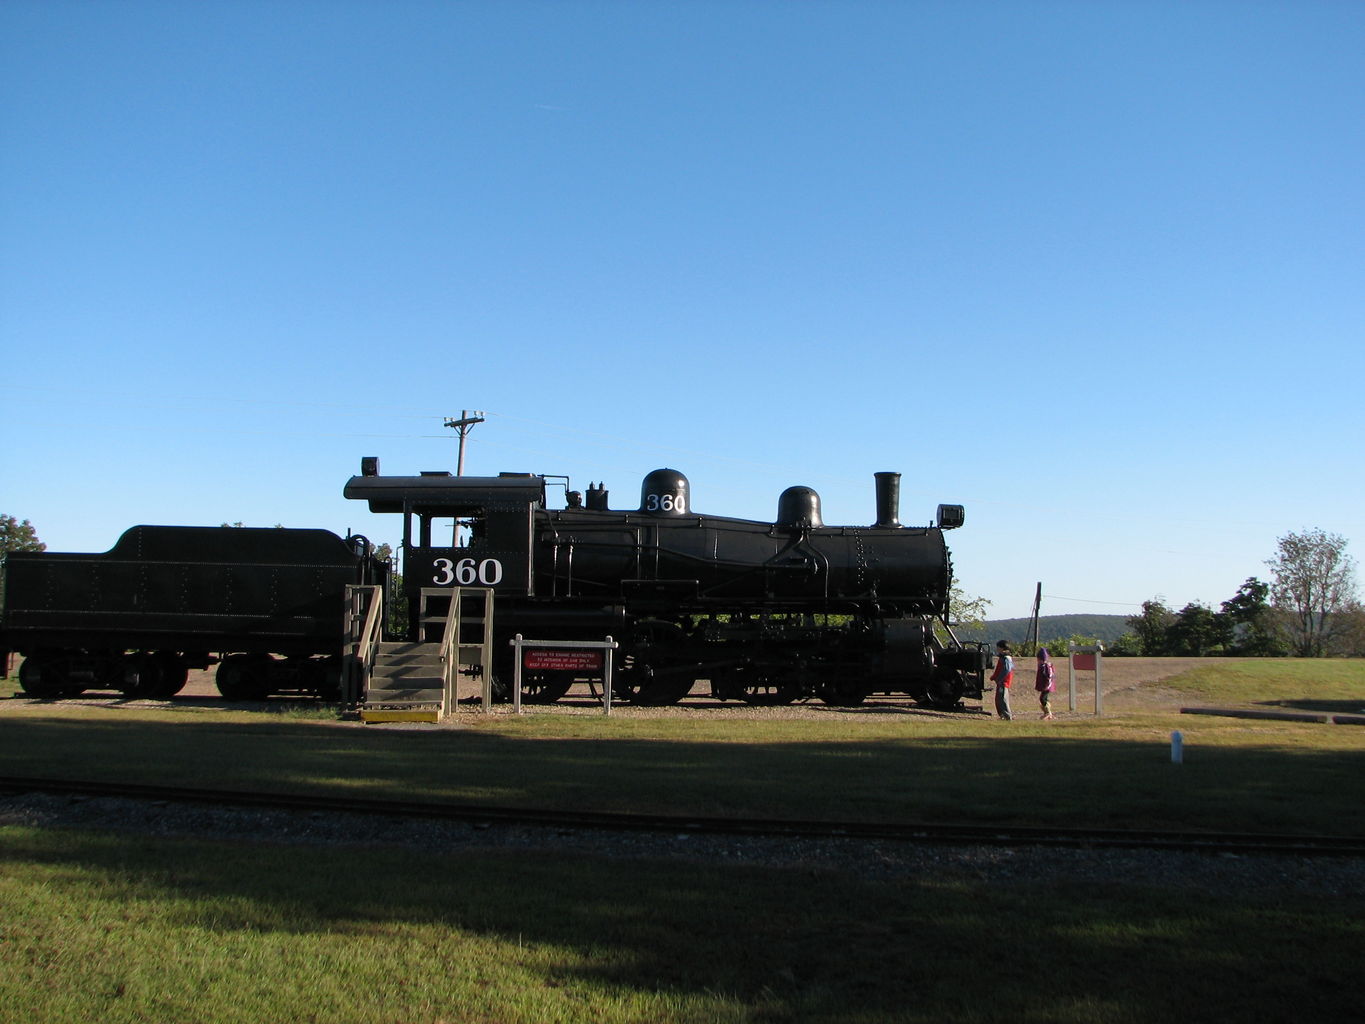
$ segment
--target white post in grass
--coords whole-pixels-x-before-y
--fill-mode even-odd
[[[1094,659],[1095,681],[1095,697],[1096,717],[1102,717],[1102,645],[1097,645],[1095,651]]]

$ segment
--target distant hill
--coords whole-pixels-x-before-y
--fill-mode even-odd
[[[1106,645],[1110,645],[1122,634],[1130,631],[1125,615],[1067,614],[1067,615],[1042,615],[1039,620],[1039,636],[1044,641],[1076,635],[1097,638]],[[956,629],[962,639],[995,641],[1002,639],[1018,644],[1029,638],[1032,619],[1026,617],[987,621],[982,628],[975,630]]]

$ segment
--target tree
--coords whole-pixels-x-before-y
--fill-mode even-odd
[[[0,555],[12,551],[22,551],[41,552],[46,550],[46,545],[39,540],[32,524],[26,519],[21,522],[11,515],[0,514]]]
[[[963,591],[957,578],[952,576],[950,583],[947,617],[954,635],[959,639],[978,640],[984,636],[986,610],[991,603],[988,599],[967,594]],[[935,620],[933,624],[934,634],[941,644],[949,644],[951,640],[949,633],[939,621]]]
[[[1141,640],[1137,633],[1129,631],[1122,634],[1111,644],[1105,649],[1105,655],[1112,657],[1140,657],[1143,653]]]
[[[959,580],[955,576],[951,578],[949,599],[950,619],[954,626],[970,629],[984,626],[986,610],[992,603],[983,597],[968,595],[961,588]]]
[[[397,571],[397,564],[392,546],[386,542],[382,542],[373,549],[373,557],[390,565],[388,591],[385,596],[385,614],[386,632],[390,635],[405,634],[408,628],[409,602],[402,575]]]
[[[1229,630],[1228,653],[1241,656],[1279,656],[1288,653],[1287,647],[1277,634],[1275,627],[1276,620],[1269,602],[1270,585],[1254,577],[1249,577],[1234,596],[1221,604],[1220,616],[1227,624]]]
[[[1175,614],[1158,599],[1143,601],[1141,614],[1127,619],[1127,624],[1137,636],[1141,655],[1149,657],[1166,655],[1170,653],[1168,631],[1176,620]]]
[[[1267,562],[1275,577],[1271,592],[1274,604],[1286,612],[1290,630],[1290,640],[1295,653],[1304,657],[1320,657],[1332,652],[1332,644],[1339,630],[1338,616],[1349,609],[1356,600],[1355,562],[1344,552],[1348,542],[1341,536],[1316,529],[1298,533],[1290,533],[1278,539],[1278,554]]]
[[[1099,638],[1077,633],[1073,633],[1068,637],[1056,637],[1043,641],[1029,649],[1030,645],[1024,645],[1020,651],[1029,655],[1036,655],[1038,649],[1043,648],[1047,649],[1051,657],[1068,657],[1074,648],[1082,646],[1096,646],[1100,644]]]
[[[1337,616],[1337,624],[1340,629],[1337,643],[1338,653],[1352,658],[1365,657],[1365,607],[1358,602],[1353,602]]]
[[[1167,652],[1174,655],[1197,657],[1203,657],[1224,646],[1231,637],[1230,624],[1206,606],[1197,602],[1190,602],[1176,614],[1175,620],[1166,631]]]
[[[1234,596],[1221,604],[1221,613],[1236,625],[1252,625],[1269,609],[1270,585],[1250,576],[1242,585]]]

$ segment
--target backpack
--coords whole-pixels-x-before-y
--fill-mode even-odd
[[[1053,692],[1055,689],[1055,667],[1050,661],[1044,663],[1039,670],[1035,686],[1039,692]]]

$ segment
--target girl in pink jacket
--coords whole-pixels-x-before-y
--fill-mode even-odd
[[[1040,704],[1042,711],[1041,717],[1045,720],[1051,720],[1055,717],[1051,709],[1051,695],[1055,688],[1055,670],[1046,648],[1039,648],[1037,655],[1038,662],[1035,688],[1039,695]]]

